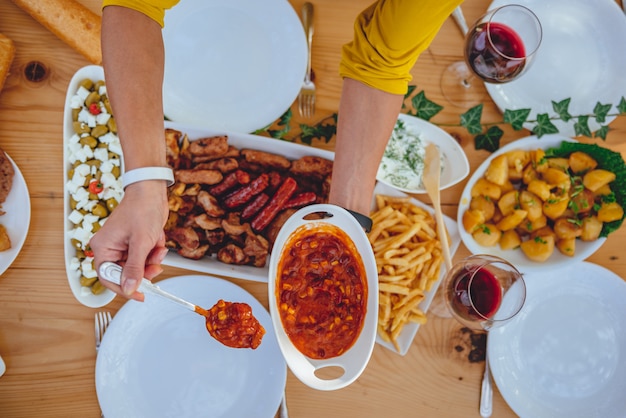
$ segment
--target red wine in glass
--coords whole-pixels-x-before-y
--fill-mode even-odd
[[[484,320],[493,317],[499,308],[502,301],[502,288],[498,280],[493,273],[484,268],[480,268],[474,271],[467,269],[461,270],[453,280],[454,284],[452,306],[456,313],[470,321],[475,320]]]
[[[522,39],[512,28],[504,24],[495,22],[487,22],[475,26],[469,34],[466,44],[466,57],[469,65],[484,81],[494,83],[504,83],[517,77],[524,69],[526,62],[526,53]]]

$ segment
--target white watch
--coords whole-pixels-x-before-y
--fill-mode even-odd
[[[162,180],[166,181],[168,187],[174,184],[174,177],[173,170],[168,167],[141,167],[125,172],[122,177],[122,183],[123,189],[130,185],[141,181],[152,180]]]

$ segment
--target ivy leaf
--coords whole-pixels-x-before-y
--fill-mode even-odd
[[[440,112],[443,108],[443,106],[436,104],[438,103],[433,102],[426,98],[424,90],[420,92],[412,98],[412,104],[416,111],[414,115],[424,120],[428,121],[435,115]]]
[[[596,121],[601,124],[602,123],[606,122],[606,117],[612,106],[611,104],[604,104],[604,105],[599,102],[595,105],[594,109],[594,113]]]
[[[588,123],[589,116],[585,115],[580,115],[582,116],[579,116],[577,121],[574,125],[575,133],[577,135],[583,135],[589,137],[591,137],[591,132]]]
[[[408,92],[404,95],[404,99],[402,104],[402,108],[403,110],[407,108],[407,106],[405,102],[404,101],[409,98],[417,86],[413,85],[409,85],[407,91]]]
[[[559,118],[566,122],[569,121],[572,117],[568,110],[569,105],[571,100],[571,98],[567,98],[559,102],[552,101],[552,106],[554,111],[558,114]]]
[[[525,109],[511,110],[505,109],[503,116],[504,122],[510,124],[514,130],[518,131],[523,129],[523,125],[526,121],[529,115],[530,115],[531,109]]]
[[[483,149],[492,152],[496,151],[500,145],[500,140],[504,132],[497,126],[491,126],[485,134],[480,134],[475,137],[475,149],[478,150]]]
[[[276,139],[284,139],[286,135],[290,130],[291,129],[289,125],[288,125],[283,128],[283,129],[274,130],[270,129],[266,129],[269,136]]]
[[[620,114],[622,114],[626,113],[626,99],[622,96],[620,101],[618,105],[617,104],[617,108]]]
[[[533,133],[539,138],[546,134],[554,134],[559,132],[558,128],[551,122],[548,113],[542,114],[537,114],[537,124],[533,130]]]
[[[300,137],[302,142],[308,145],[312,144],[313,139],[317,138],[324,141],[325,143],[329,143],[336,133],[337,114],[335,112],[332,116],[332,123],[320,123],[316,125],[312,126],[301,124],[299,125],[302,132]]]
[[[601,126],[601,128],[594,132],[594,137],[598,137],[602,139],[602,140],[606,140],[606,136],[607,136],[610,129],[609,128],[607,125],[603,125],[605,126]]]
[[[292,111],[290,107],[286,112],[282,114],[278,121],[278,125],[289,125],[291,121],[292,117]]]
[[[469,133],[474,135],[482,133],[483,128],[480,122],[482,116],[483,104],[480,104],[470,109],[466,112],[461,115],[461,125],[467,129]]]

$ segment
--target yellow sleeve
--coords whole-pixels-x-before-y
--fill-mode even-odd
[[[462,0],[378,0],[359,15],[354,23],[354,40],[343,46],[340,67],[340,75],[360,81],[372,87],[394,94],[406,94],[411,76],[410,72],[420,54],[428,48],[443,23]]]
[[[164,26],[164,18],[166,10],[176,5],[180,1],[178,0],[133,0],[103,0],[103,8],[110,5],[123,6],[140,12],[154,20],[162,27]]]

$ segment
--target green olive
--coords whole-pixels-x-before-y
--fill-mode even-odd
[[[94,137],[90,136],[85,136],[80,138],[79,143],[82,145],[86,145],[93,149],[97,146],[98,142]]]
[[[79,82],[79,86],[81,86],[88,90],[91,90],[94,84],[92,80],[87,78],[88,79],[84,79]]]
[[[74,175],[74,168],[72,168],[68,170],[68,179],[72,179]]]
[[[90,167],[94,167],[99,168],[101,164],[101,161],[96,159],[92,159],[87,161],[84,163],[90,166]]]
[[[90,129],[88,125],[82,122],[75,121],[74,123],[73,121],[73,127],[74,131],[78,134],[89,133],[91,129]]]
[[[107,123],[108,130],[114,133],[117,133],[117,128],[115,119],[112,117],[110,117]]]
[[[86,278],[86,277],[81,275],[80,281],[81,285],[85,287],[89,287],[95,284],[97,280],[97,277],[90,278]]]
[[[72,199],[74,198],[70,196],[70,207],[72,210],[76,209],[77,203],[75,199]]]
[[[118,154],[111,151],[109,151],[108,155],[108,159],[111,160],[119,160],[120,156]]]
[[[119,166],[113,166],[111,173],[116,177],[114,178],[119,178],[121,174],[121,170]]]
[[[98,144],[96,148],[108,148],[108,145],[106,143],[102,142],[98,142]]]
[[[108,212],[105,206],[100,203],[97,203],[92,209],[92,214],[99,217],[100,218],[105,218],[108,214]],[[97,200],[97,195],[96,198]]]
[[[106,205],[109,212],[113,211],[118,205],[118,201],[114,198],[110,198],[106,200]]]
[[[95,233],[99,231],[101,227],[101,224],[98,222],[94,222],[92,225],[92,232]]]
[[[72,119],[73,121],[77,121],[78,120],[78,116],[81,110],[80,108],[75,108],[77,109],[72,109]]]
[[[108,132],[108,127],[107,129],[106,125],[98,125],[91,130],[91,135],[96,138],[98,138]]]
[[[104,86],[105,84],[106,83],[102,80],[98,80],[94,85],[94,91],[99,91],[100,87]]]
[[[97,194],[91,193],[89,193],[89,200],[98,200],[98,198]],[[93,210],[92,208],[92,214],[93,212],[95,216],[96,215],[95,211],[94,213],[95,205]]]
[[[98,279],[91,287],[91,290],[94,295],[97,295],[103,293],[106,289]]]
[[[108,96],[102,96],[101,100],[105,107],[107,111],[107,113],[111,114],[113,113],[112,110]]]
[[[100,96],[96,91],[92,91],[87,97],[85,100],[85,105],[88,106],[92,105],[93,104],[97,104],[100,100]]]
[[[83,250],[79,249],[77,249],[76,252],[76,257],[81,261],[85,259],[86,257]]]
[[[82,250],[82,245],[80,241],[76,239],[71,239],[71,243],[73,247],[77,250]]]

